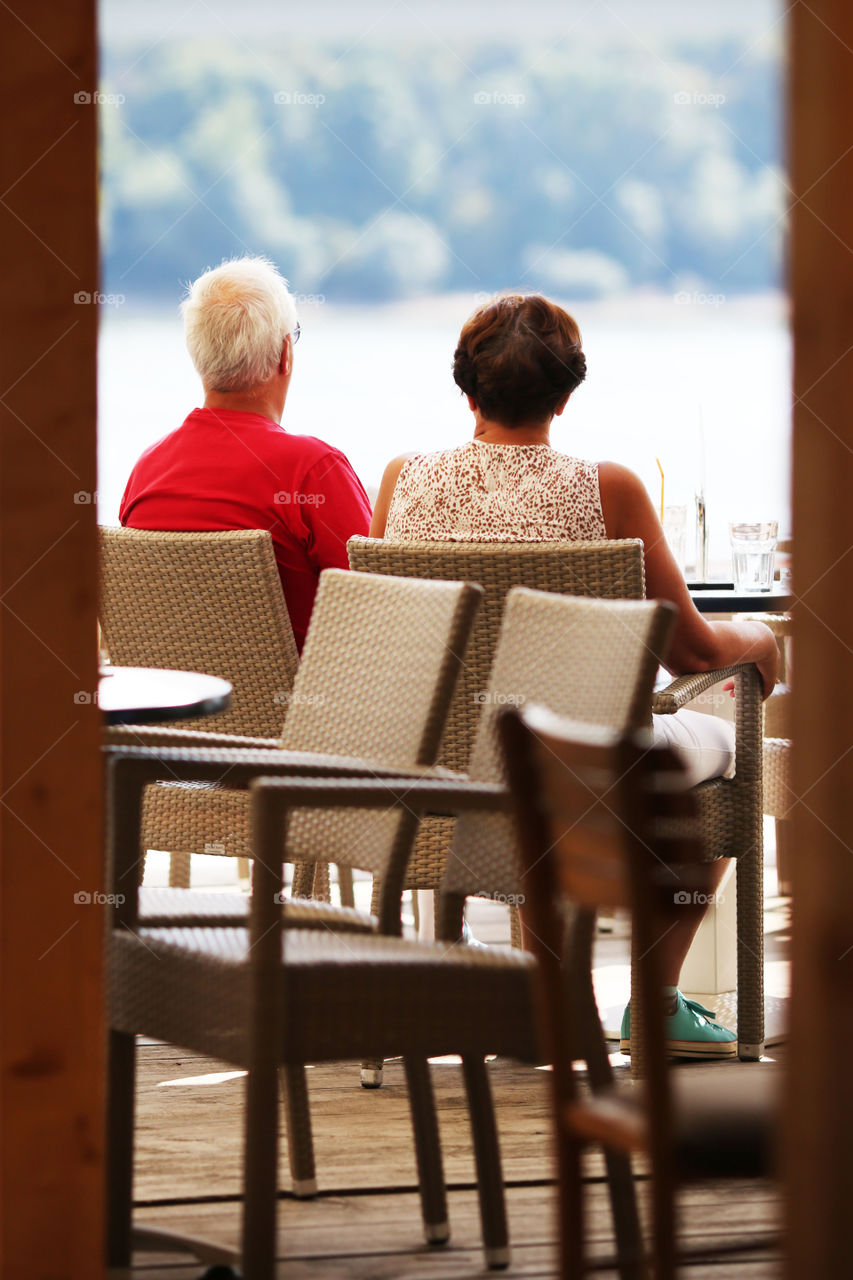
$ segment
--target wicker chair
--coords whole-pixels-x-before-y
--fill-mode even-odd
[[[481,583],[485,593],[483,608],[473,634],[439,754],[439,763],[463,770],[473,765],[472,746],[482,712],[495,711],[483,702],[505,594],[516,584],[561,593],[608,598],[640,598],[644,593],[642,543],[638,540],[593,543],[479,544],[441,542],[408,544],[356,538],[348,543],[351,566],[360,570],[435,578],[450,577]],[[708,858],[738,858],[737,877],[738,1030],[740,1058],[758,1060],[764,1048],[763,840],[762,827],[762,705],[760,681],[755,667],[751,664],[677,678],[650,702],[657,714],[672,714],[721,680],[734,676],[736,688],[736,773],[733,779],[714,778],[696,788]],[[426,823],[418,835],[406,885],[428,888],[438,884],[453,834],[453,821],[438,819]],[[517,893],[517,860],[511,835],[500,853],[495,852],[496,883],[482,883],[483,892]],[[495,780],[502,775],[496,737],[485,734],[477,777]],[[436,924],[441,937],[457,937],[458,915],[446,915]],[[379,1068],[372,1063],[365,1068],[365,1081],[374,1085],[382,1078]],[[553,706],[544,694],[536,699],[555,710],[576,717],[572,704]],[[521,941],[514,913],[513,943]],[[617,668],[612,668],[607,681],[613,685]],[[596,719],[595,706],[591,705],[588,718]],[[633,1070],[640,1069],[638,1055]]]
[[[637,540],[578,543],[485,543],[439,542],[398,543],[354,536],[348,543],[350,567],[357,571],[430,579],[446,579],[478,582],[484,589],[484,601],[464,657],[464,664],[448,718],[439,755],[439,764],[461,772],[468,770],[484,692],[487,687],[507,593],[516,586],[574,596],[620,599],[642,599],[645,593],[642,542]],[[408,888],[435,889],[441,882],[454,825],[450,820],[431,819],[421,825],[405,881]],[[520,946],[516,912],[512,914],[513,941]]]
[[[552,1084],[560,1198],[561,1276],[574,1279],[586,1273],[581,1155],[590,1144],[605,1147],[619,1254],[615,1260],[595,1259],[595,1268],[617,1269],[622,1277],[674,1280],[677,1261],[674,1202],[676,1179],[766,1176],[774,1170],[778,1077],[772,1070],[717,1074],[671,1072],[666,1057],[658,942],[676,921],[681,894],[710,890],[695,793],[684,789],[682,764],[668,748],[650,747],[647,735],[619,733],[560,719],[535,707],[502,715],[501,728],[524,865],[525,907],[537,969]],[[628,908],[638,946],[634,977],[646,1035],[644,1089],[616,1089],[600,1024],[592,981],[592,946],[596,910]],[[652,1247],[644,1249],[630,1163],[632,1153],[649,1158],[652,1176]],[[572,1061],[580,1057],[588,1063],[589,1094],[579,1091]],[[755,1240],[740,1244],[727,1239],[720,1253],[755,1247]],[[718,1249],[702,1247],[703,1260]]]
[[[274,741],[179,729],[139,727],[110,735],[113,742],[150,743],[161,763],[158,781],[146,787],[143,803],[143,847],[181,820],[219,842],[224,853],[246,851],[249,840],[249,779],[259,773],[365,773],[370,776],[423,770],[434,761],[464,646],[481,596],[478,588],[461,584],[415,582],[328,570],[323,573],[302,658],[293,687],[283,738]],[[135,896],[134,917],[149,925],[244,926],[248,918],[248,896],[237,894],[206,894],[179,888],[141,888]],[[289,926],[323,927],[345,932],[401,933],[402,884],[389,879],[372,916],[318,901],[289,900],[283,904]],[[294,1189],[299,1196],[316,1194],[316,1180],[304,1071],[289,1063],[284,1087],[289,1118],[287,1130]],[[357,814],[340,823],[336,838],[344,854],[364,840],[388,853],[401,841],[408,852],[406,830],[387,825],[382,829]],[[177,746],[208,748],[209,766],[188,779],[178,774],[172,761]],[[314,865],[326,866],[309,838],[304,861],[295,839],[278,854],[296,861],[311,873],[301,879],[303,892],[311,892]],[[325,830],[322,851],[327,857],[336,852],[336,843]],[[417,650],[410,643],[412,633],[419,637]]]
[[[268,531],[166,532],[104,527],[100,529],[100,612],[102,633],[111,661],[118,665],[203,671],[229,680],[233,687],[231,708],[216,719],[216,733],[275,739],[280,732],[299,661]],[[220,851],[213,829],[216,797],[196,794],[191,804],[174,803],[167,814],[160,805],[156,830],[146,833],[146,847],[170,851],[170,885],[189,887],[191,854]],[[185,721],[184,730],[210,730],[209,721]],[[246,857],[246,840],[234,839],[236,856]]]
[[[288,1064],[396,1054],[404,1056],[416,1122],[416,1147],[430,1240],[446,1239],[435,1230],[444,1206],[440,1150],[426,1063],[427,1056],[461,1052],[471,1113],[487,1262],[504,1266],[508,1255],[499,1153],[483,1056],[494,1051],[533,1063],[541,1060],[532,1010],[530,957],[519,951],[417,944],[395,938],[291,928],[274,901],[280,892],[282,826],[288,811],[287,836],[307,856],[304,822],[313,823],[318,858],[331,839],[341,860],[373,871],[384,883],[401,883],[407,849],[372,840],[341,848],[329,811],[333,805],[381,810],[371,821],[400,821],[412,840],[415,814],[506,807],[505,791],[497,785],[413,778],[362,781],[280,780],[253,784],[256,802],[251,937],[239,929],[152,927],[137,919],[133,899],[117,908],[111,939],[111,1115],[113,1263],[126,1264],[129,1242],[133,1035],[143,1031],[250,1068],[243,1259],[247,1279],[273,1275],[276,1180],[276,1068]],[[572,682],[604,649],[624,673],[611,696],[612,715],[631,721],[648,704],[656,665],[672,620],[669,606],[647,603],[601,603],[517,590],[510,597],[496,666],[514,691],[527,670],[530,690]],[[138,840],[140,793],[160,763],[155,752],[125,749],[113,752],[114,883],[120,883]],[[206,765],[206,752],[166,752],[176,775],[193,780]],[[239,753],[223,752],[240,769]],[[465,873],[479,880],[470,861]]]

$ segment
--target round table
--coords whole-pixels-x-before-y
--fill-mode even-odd
[[[783,613],[789,612],[796,600],[789,590],[777,583],[769,592],[748,592],[735,589],[732,583],[719,582],[702,584],[687,583],[694,604],[700,613],[751,613],[760,612]]]
[[[231,684],[220,678],[200,673],[162,669],[125,667],[108,665],[100,669],[98,701],[106,722],[113,725],[169,721],[215,714],[228,708],[232,690]]]

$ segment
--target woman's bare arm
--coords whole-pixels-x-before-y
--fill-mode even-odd
[[[667,669],[676,675],[703,671],[744,662],[756,662],[762,679],[764,697],[770,696],[777,677],[779,657],[775,639],[765,624],[745,621],[708,622],[695,607],[665,538],[662,527],[645,487],[633,472],[615,463],[605,462],[599,466],[600,495],[607,536],[611,538],[641,538],[644,544],[647,597],[671,602],[678,608],[678,618],[666,663]]]
[[[380,538],[384,536],[390,504],[396,482],[404,465],[415,454],[409,453],[394,458],[387,466],[383,475],[379,491],[373,511],[369,532],[369,537]]]

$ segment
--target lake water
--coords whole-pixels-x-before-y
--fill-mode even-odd
[[[688,503],[688,530],[692,529],[694,494],[703,470],[712,566],[728,567],[728,521],[777,519],[781,535],[789,531],[790,342],[781,298],[729,300],[698,294],[688,298],[648,297],[576,307],[588,362],[588,377],[552,430],[552,445],[568,454],[621,461],[642,476],[657,506],[661,498],[657,457],[664,471],[666,504]],[[368,490],[374,490],[389,459],[397,453],[451,447],[471,437],[472,417],[449,372],[458,330],[475,303],[469,296],[373,307],[309,304],[300,307],[302,329],[283,425],[292,432],[317,435],[345,451]],[[140,451],[178,425],[201,400],[201,388],[185,349],[177,310],[140,309],[129,304],[103,310],[100,355],[99,462],[99,520],[117,524],[118,505],[128,475]],[[687,558],[692,559],[692,536],[688,531]]]

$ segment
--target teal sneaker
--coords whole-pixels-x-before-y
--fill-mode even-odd
[[[676,1011],[665,1019],[668,1049],[671,1056],[683,1058],[724,1058],[736,1056],[738,1048],[737,1037],[735,1032],[713,1021],[714,1013],[695,1001],[687,999],[680,991],[676,991]],[[631,1054],[630,1025],[630,1003],[624,1011],[620,1033],[620,1049],[622,1053]]]

